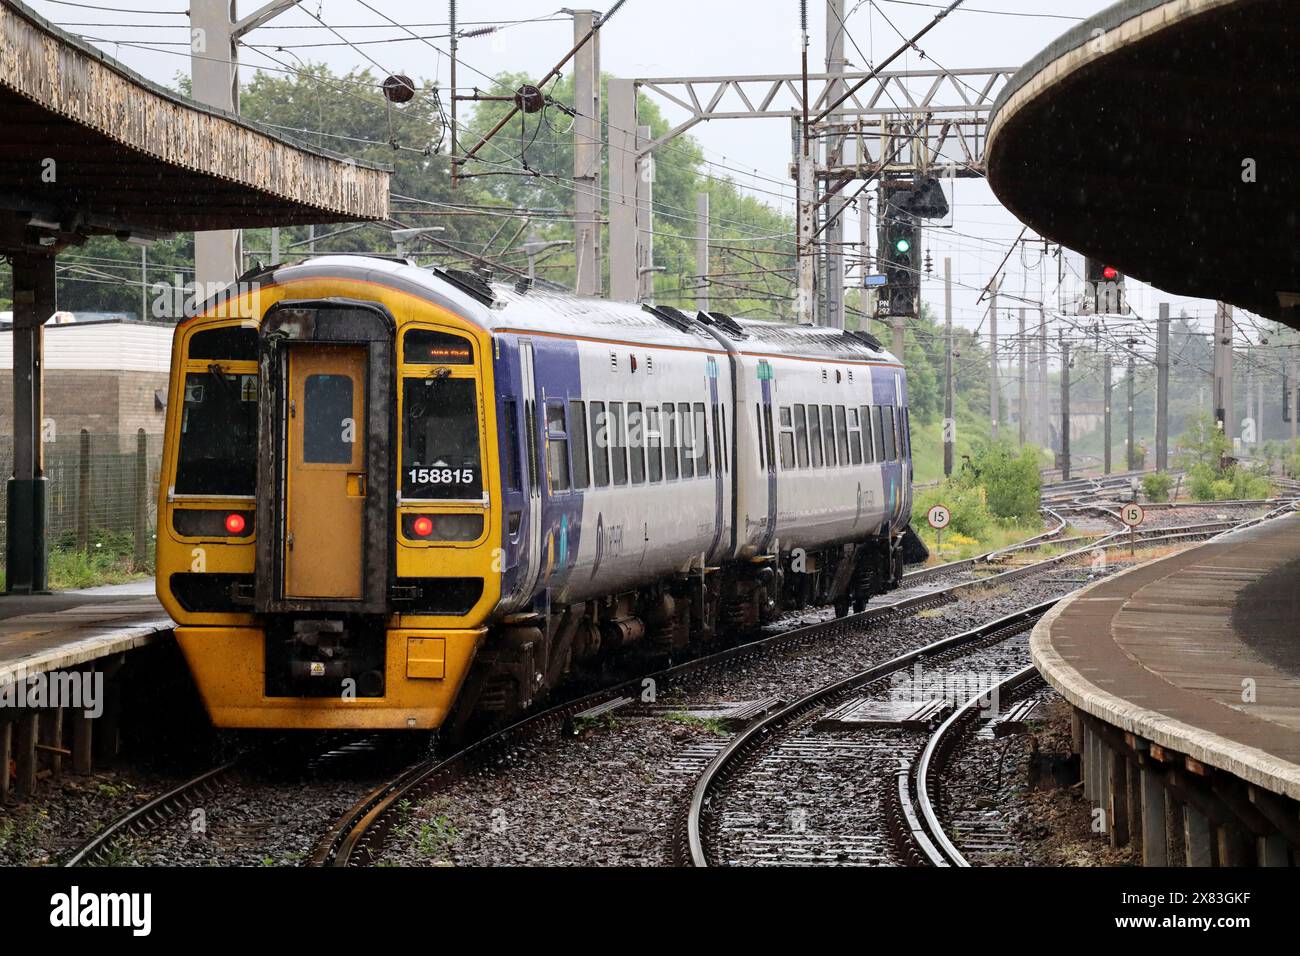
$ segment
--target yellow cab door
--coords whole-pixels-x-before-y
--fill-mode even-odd
[[[362,346],[304,345],[291,348],[288,363],[284,568],[284,594],[286,598],[361,599],[363,592],[363,511],[366,498],[365,449],[365,379],[367,352]]]

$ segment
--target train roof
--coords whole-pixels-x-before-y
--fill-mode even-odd
[[[479,273],[419,267],[405,260],[346,255],[327,255],[272,269],[270,273],[244,277],[242,281],[268,278],[275,283],[305,278],[336,276],[387,285],[445,306],[489,331],[560,335],[632,344],[838,361],[893,363],[898,360],[869,334],[824,327],[735,318],[716,312],[685,311],[672,306],[642,305],[576,295],[549,285],[498,282]]]

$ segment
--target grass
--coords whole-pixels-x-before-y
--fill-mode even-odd
[[[150,540],[146,564],[142,569],[134,566],[134,539],[130,533],[95,529],[90,536],[89,547],[84,550],[77,547],[75,532],[64,534],[53,542],[47,556],[47,571],[48,585],[51,590],[80,589],[125,582],[151,576],[154,569],[154,542]],[[0,591],[5,587],[5,570],[0,568]]]
[[[717,718],[705,718],[683,712],[673,712],[665,715],[665,719],[684,726],[702,730],[717,736],[727,736],[729,732],[723,722]]]
[[[936,550],[935,531],[927,526],[915,528],[932,554],[927,566],[964,559],[1020,543],[1043,532],[1044,528],[1041,523],[1023,524],[1012,522],[995,522],[980,539],[966,537],[950,531],[944,533],[942,543],[942,555]]]

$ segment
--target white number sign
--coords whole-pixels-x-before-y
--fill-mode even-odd
[[[942,505],[936,505],[927,512],[927,520],[931,527],[937,530],[941,530],[947,527],[951,521],[951,514],[948,508]]]
[[[1121,509],[1120,516],[1123,523],[1130,528],[1134,528],[1143,523],[1145,516],[1144,510],[1140,505],[1134,504],[1126,504]]]

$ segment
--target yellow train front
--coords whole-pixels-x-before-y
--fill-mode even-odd
[[[158,515],[157,577],[159,598],[177,623],[176,637],[215,725],[230,728],[432,729],[440,726],[455,700],[499,595],[500,575],[491,572],[501,535],[500,516],[489,505],[497,477],[484,450],[497,442],[491,407],[493,370],[487,333],[456,314],[455,305],[358,266],[344,269],[291,267],[240,284],[178,327],[174,342]],[[416,482],[440,484],[438,496],[408,493]],[[398,474],[398,448],[402,462],[420,466],[408,482]]]

